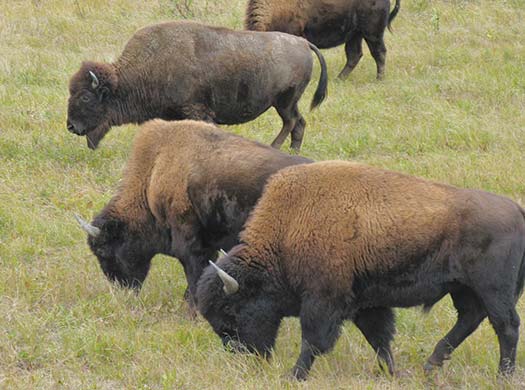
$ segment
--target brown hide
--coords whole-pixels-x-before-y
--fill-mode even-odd
[[[299,150],[305,123],[297,108],[297,103],[310,80],[313,63],[311,50],[315,52],[322,66],[320,81],[312,103],[313,107],[320,104],[326,94],[326,68],[321,53],[304,39],[278,32],[260,32],[238,31],[208,26],[186,21],[179,21],[152,25],[138,30],[126,45],[120,57],[112,64],[84,62],[78,72],[71,78],[67,126],[69,131],[78,135],[87,135],[89,148],[94,149],[111,127],[127,123],[139,123],[156,118],[168,120],[192,119],[223,124],[237,124],[253,120],[273,105],[283,120],[283,130],[272,146],[280,147],[289,133],[292,133],[293,146]],[[93,87],[92,75],[98,76],[99,86]]]
[[[398,13],[400,6],[400,0],[396,0],[394,9],[390,13],[390,0],[249,0],[247,7],[245,21],[245,28],[254,31],[280,31],[295,35],[304,37],[319,48],[329,48],[344,44],[347,57],[347,64],[338,77],[345,79],[357,64],[362,55],[362,39],[366,41],[377,64],[377,77],[382,78],[384,71],[386,52],[383,38],[384,32]]]
[[[273,176],[241,235],[241,241],[247,244],[241,258],[269,261],[273,269],[282,269],[293,288],[301,289],[305,287],[310,291],[330,291],[335,296],[351,294],[354,277],[361,274],[379,274],[398,269],[410,269],[412,261],[436,253],[435,261],[441,261],[440,252],[449,254],[466,249],[460,240],[468,240],[470,245],[483,247],[483,240],[491,241],[490,231],[518,231],[523,228],[523,217],[518,206],[508,199],[480,191],[461,189],[356,163],[332,161],[316,163],[301,167],[286,168]]]

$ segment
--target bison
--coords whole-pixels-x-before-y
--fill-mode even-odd
[[[219,124],[238,124],[253,120],[273,105],[282,119],[283,127],[271,145],[278,149],[291,132],[291,147],[299,151],[306,123],[296,106],[310,80],[313,62],[310,49],[316,54],[321,64],[321,72],[319,82],[311,103],[311,109],[317,106],[325,99],[327,88],[326,64],[318,49],[304,39],[278,32],[266,33],[228,30],[186,21],[179,21],[152,25],[138,30],[128,42],[121,56],[113,63],[84,62],[70,80],[67,125],[69,131],[78,135],[85,135],[90,148],[94,150],[111,127],[128,123],[140,123],[155,118],[170,120],[190,119],[207,121]]]
[[[153,120],[142,126],[135,139],[133,149],[117,193],[90,224],[79,218],[80,224],[88,234],[88,244],[97,258],[104,273],[109,279],[127,287],[139,289],[147,275],[154,254],[163,254],[178,258],[183,265],[189,288],[190,307],[197,282],[209,259],[214,259],[219,248],[229,249],[238,242],[237,237],[249,213],[260,196],[268,177],[283,167],[312,162],[301,156],[291,156],[269,147],[225,132],[213,125],[191,120],[172,122]]]
[[[322,162],[283,169],[272,176],[240,235],[241,244],[204,271],[199,282],[196,296],[198,308],[224,343],[236,349],[245,349],[268,355],[273,347],[281,319],[286,316],[300,316],[302,343],[300,355],[293,369],[293,375],[300,380],[306,378],[316,356],[329,351],[337,340],[343,320],[354,318],[358,311],[368,309],[367,327],[376,335],[374,341],[389,360],[390,343],[394,322],[391,308],[423,305],[427,310],[449,293],[458,312],[457,324],[438,343],[424,367],[428,370],[443,363],[457,346],[488,317],[498,337],[500,348],[499,372],[509,375],[514,369],[520,319],[515,307],[523,288],[525,276],[525,212],[519,205],[504,197],[481,191],[458,188],[356,163],[342,162]]]
[[[249,0],[246,13],[245,26],[248,30],[259,31],[280,31],[304,37],[320,48],[331,48],[344,43],[347,60],[346,65],[340,73],[339,78],[346,79],[362,57],[362,41],[364,37],[377,66],[377,79],[383,78],[385,65],[386,49],[383,36],[386,27],[390,28],[390,24],[396,16],[400,8],[400,0],[396,0],[394,8],[390,13],[390,0]]]

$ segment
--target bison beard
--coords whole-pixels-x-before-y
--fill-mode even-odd
[[[329,351],[336,343],[343,321],[353,320],[391,373],[394,367],[390,349],[394,328],[394,317],[390,308],[423,305],[428,309],[448,293],[458,313],[456,325],[438,343],[425,365],[426,371],[441,365],[487,316],[497,335],[500,348],[499,373],[510,374],[514,371],[520,319],[515,307],[525,283],[525,210],[509,199],[481,191],[461,189],[355,163],[324,162],[286,168],[273,175],[240,236],[242,244],[217,262],[217,266],[238,282],[238,291],[225,293],[215,270],[208,266],[199,281],[197,293],[198,308],[221,338],[231,338],[259,352],[271,351],[280,322],[284,316],[299,316],[302,333],[301,352],[292,373],[299,380],[306,377],[317,355]]]

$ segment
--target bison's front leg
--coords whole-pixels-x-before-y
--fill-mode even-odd
[[[341,325],[343,321],[343,312],[330,302],[314,298],[310,298],[302,302],[300,317],[302,337],[301,353],[293,369],[292,374],[297,380],[305,380],[314,361],[316,356],[327,352],[332,349],[340,333]]]
[[[197,283],[205,267],[209,264],[208,261],[210,260],[214,261],[217,255],[215,250],[209,249],[211,250],[205,250],[190,254],[182,259],[180,259],[183,266],[188,286],[184,294],[184,297],[187,302],[190,315],[191,318],[196,317],[197,311],[195,296],[197,288]]]

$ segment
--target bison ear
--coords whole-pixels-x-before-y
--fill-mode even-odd
[[[97,92],[99,101],[102,102],[108,98],[110,94],[110,91],[108,87],[102,86]]]

